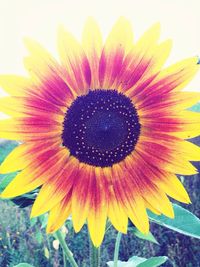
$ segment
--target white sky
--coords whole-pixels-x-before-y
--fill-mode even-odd
[[[149,26],[158,21],[161,23],[162,31],[162,39],[169,38],[173,38],[173,49],[170,57],[168,63],[174,62],[177,60],[191,56],[200,55],[200,22],[199,18],[200,0],[114,0],[103,0],[99,1],[91,0],[31,0],[0,0],[0,74],[8,73],[19,74],[25,73],[23,65],[23,57],[27,54],[23,42],[23,37],[28,36],[39,41],[56,56],[56,30],[59,24],[63,24],[80,39],[83,26],[85,21],[88,16],[94,16],[100,25],[104,36],[108,33],[111,27],[118,17],[122,15],[125,16],[132,22],[136,38],[140,36]],[[200,91],[200,72],[189,86],[188,90],[193,90]],[[3,91],[0,91],[1,96]]]

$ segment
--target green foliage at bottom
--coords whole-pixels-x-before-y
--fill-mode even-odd
[[[163,256],[157,257],[152,257],[148,259],[140,257],[134,256],[133,256],[126,262],[118,261],[117,263],[117,267],[156,267],[160,266],[167,261],[167,257]],[[111,261],[106,264],[110,267],[114,267],[114,265],[113,261]]]

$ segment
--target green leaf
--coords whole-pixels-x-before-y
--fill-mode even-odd
[[[147,260],[146,259],[146,258],[136,256],[132,256],[134,257],[128,258],[130,259],[127,261],[132,263],[132,266],[137,266],[141,263]]]
[[[41,244],[43,240],[43,236],[41,232],[38,230],[35,235],[36,241],[37,239],[38,244]]]
[[[126,262],[118,261],[117,267],[155,267],[159,266],[164,263],[165,263],[168,258],[165,256],[156,257],[152,257],[148,259],[140,257],[134,256],[133,256]],[[112,267],[114,266],[114,262],[112,261],[108,262],[107,261],[107,265],[110,267]]]
[[[47,225],[48,219],[48,215],[47,214],[43,214],[38,217],[41,224],[41,229],[45,228]]]
[[[32,228],[35,224],[36,226],[36,224],[38,220],[38,218],[36,217],[34,217],[30,219],[30,225]]]
[[[154,214],[153,213],[148,211],[149,219],[158,224],[173,230],[182,234],[200,239],[200,219],[190,212],[182,207],[176,204],[173,204],[175,216],[174,220],[169,218],[163,215],[159,216]]]
[[[129,262],[124,262],[119,260],[118,262],[117,260],[117,267],[135,267],[137,266],[133,263]],[[114,262],[113,261],[109,261],[108,263],[107,261],[107,265],[110,267],[113,267],[114,266]]]
[[[133,230],[133,234],[139,238],[145,240],[152,242],[156,244],[159,244],[151,232],[147,233],[149,234],[144,234],[140,232],[137,228],[134,227]]]
[[[165,256],[161,256],[159,257],[152,257],[148,259],[147,259],[141,263],[136,266],[138,267],[154,267],[161,266],[161,264],[165,263],[168,258]]]
[[[15,267],[34,267],[34,266],[27,263],[19,263],[18,265],[12,266]]]

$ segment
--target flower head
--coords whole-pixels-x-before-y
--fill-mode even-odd
[[[0,77],[0,84],[10,96],[0,99],[0,110],[11,116],[11,118],[0,121],[0,138],[18,140],[23,143],[13,150],[0,167],[0,173],[21,171],[2,193],[2,197],[9,198],[23,194],[36,188],[41,187],[33,206],[31,216],[37,216],[49,211],[47,231],[52,233],[62,226],[66,219],[71,215],[75,231],[79,232],[83,225],[87,221],[91,238],[95,246],[99,246],[103,240],[107,217],[117,230],[126,233],[129,218],[141,232],[146,233],[150,230],[146,208],[158,214],[173,217],[173,209],[168,196],[189,204],[189,197],[176,175],[194,175],[197,171],[190,161],[200,161],[200,148],[185,140],[200,135],[200,114],[186,110],[200,99],[200,93],[182,91],[183,87],[192,79],[199,67],[197,57],[189,58],[167,68],[163,68],[171,47],[171,40],[158,44],[159,32],[159,24],[154,25],[134,44],[130,23],[122,17],[114,26],[104,45],[102,43],[99,28],[93,20],[89,19],[84,29],[82,45],[70,34],[60,27],[58,45],[61,63],[57,62],[46,50],[32,40],[25,40],[31,55],[25,59],[25,64],[30,74],[30,78],[6,75]]]

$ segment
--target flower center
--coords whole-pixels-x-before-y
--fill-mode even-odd
[[[80,161],[94,166],[107,167],[112,165],[121,161],[133,151],[138,139],[140,132],[140,125],[137,112],[130,99],[123,94],[119,93],[115,90],[103,90],[99,89],[97,90],[91,91],[86,95],[77,97],[68,110],[65,116],[62,135],[63,145],[69,149],[71,154]]]

